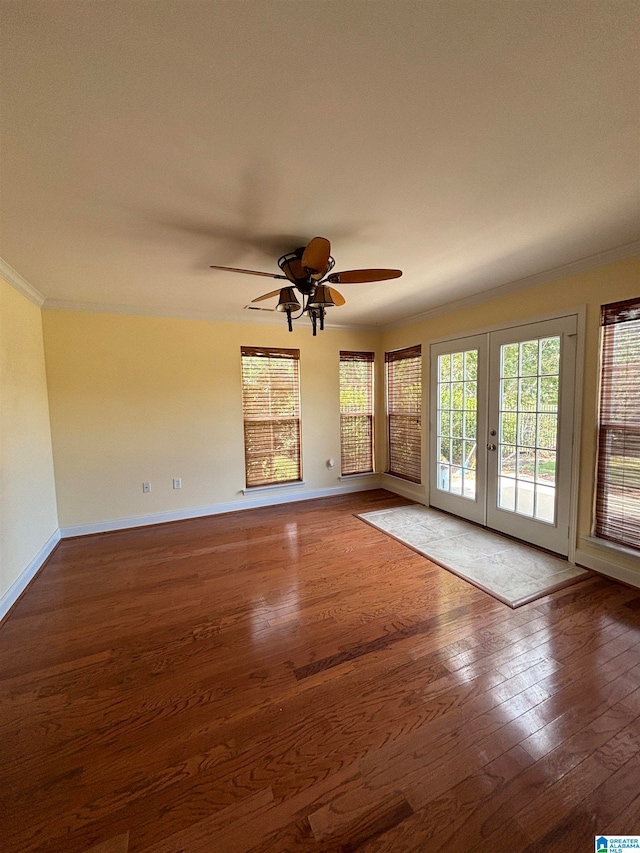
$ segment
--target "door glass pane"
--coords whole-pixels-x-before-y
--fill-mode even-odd
[[[517,414],[513,413],[505,413],[503,412],[500,417],[500,443],[509,444],[516,444],[517,438]]]
[[[533,517],[534,495],[534,489],[530,483],[522,480],[516,480],[516,512],[521,515]]]
[[[503,476],[515,477],[516,472],[515,468],[516,458],[516,451],[517,449],[515,445],[500,445],[500,474]]]
[[[560,337],[552,337],[554,338],[541,339],[539,343],[540,345],[540,373],[555,375],[559,374]]]
[[[462,468],[460,466],[452,465],[450,469],[450,493],[462,496],[463,494],[462,480],[463,476]]]
[[[477,433],[476,434],[477,426],[477,417],[476,412],[467,410],[464,416],[464,437],[475,442]]]
[[[515,510],[515,479],[513,478],[500,477],[498,485],[498,504],[500,508],[514,512]]]
[[[505,345],[501,346],[500,363],[501,368],[500,385],[498,449],[499,457],[498,505],[501,509],[553,524],[556,512],[556,464],[559,374],[560,364],[560,336]]]
[[[538,356],[539,344],[537,340],[531,341],[523,342],[520,346],[521,358],[520,375],[525,376],[538,376]]]
[[[558,402],[559,375],[549,376],[541,377],[540,382],[540,410],[546,412],[557,412]]]
[[[451,377],[450,378],[451,362],[451,356],[448,354],[439,357],[439,377],[441,381],[449,381]]]
[[[501,383],[501,411],[517,411],[518,407],[518,383],[517,379],[504,379]]]
[[[536,411],[538,385],[536,377],[524,377],[519,380],[519,403],[518,407],[519,411],[524,411],[531,412]]]
[[[474,350],[439,355],[437,372],[438,380],[437,398],[438,404],[437,422],[438,426],[437,449],[439,455],[437,489],[472,500],[476,500],[477,399],[478,350]]]
[[[537,452],[536,469],[536,482],[541,482],[551,486],[555,486],[556,480],[556,451],[540,450]]]
[[[449,486],[450,478],[449,476],[450,472],[450,466],[444,463],[440,463],[438,473],[438,489],[445,491],[450,491],[450,484]]]
[[[460,352],[452,354],[452,378],[454,381],[458,380],[462,380],[464,377],[464,353]]]
[[[542,413],[538,415],[538,430],[537,447],[544,448],[551,450],[555,450],[557,441],[557,414],[546,414]]]
[[[463,438],[463,419],[464,415],[463,410],[458,410],[456,411],[452,411],[451,418],[451,425],[452,433],[451,433],[454,438]]]
[[[465,369],[465,374],[464,378],[467,380],[477,380],[478,354],[478,350],[471,350],[464,353]]]
[[[519,348],[517,343],[505,345],[501,348],[501,376],[506,378],[509,377],[516,377],[518,373]]]
[[[551,524],[554,522],[555,502],[555,488],[542,485],[536,487],[537,498],[536,503],[536,519],[547,522]]]

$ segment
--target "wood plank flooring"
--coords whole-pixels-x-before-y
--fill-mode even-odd
[[[514,611],[356,518],[354,514],[408,503],[380,490],[62,542],[0,629],[0,836],[4,853],[272,853],[304,851],[507,851],[514,853],[592,850],[595,834],[640,833],[640,592],[597,576]]]

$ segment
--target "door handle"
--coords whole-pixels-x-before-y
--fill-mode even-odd
[[[494,444],[487,444],[487,449],[491,451],[495,451],[497,448],[498,447]]]

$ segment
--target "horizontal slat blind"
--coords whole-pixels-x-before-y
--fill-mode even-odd
[[[260,486],[301,480],[300,436],[299,359],[299,350],[267,348],[242,347],[242,373],[246,486]]]
[[[422,366],[421,345],[386,353],[385,357],[387,372],[387,403],[389,456],[388,473],[417,483],[421,483],[421,420],[422,398]]]
[[[341,474],[346,475],[373,472],[373,377],[374,353],[365,352],[340,351],[340,426],[341,448]]]
[[[602,306],[602,364],[597,476],[595,532],[597,536],[640,550],[640,297],[634,299]]]

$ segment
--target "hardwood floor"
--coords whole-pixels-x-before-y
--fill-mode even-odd
[[[640,593],[597,576],[514,611],[356,518],[353,513],[408,503],[389,492],[377,491],[63,541],[0,629],[0,836],[4,853],[228,853],[294,851],[508,851],[515,853],[592,850],[595,834],[640,833]]]

